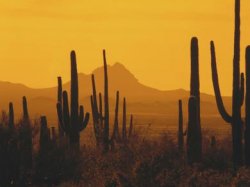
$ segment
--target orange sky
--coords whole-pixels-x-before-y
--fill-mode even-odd
[[[223,95],[230,95],[232,87],[233,27],[233,12],[234,0],[209,0],[205,1],[195,0],[108,0],[104,1],[98,0],[21,0],[8,1],[0,0],[0,80],[23,83],[31,87],[46,87],[56,85],[58,75],[62,75],[64,80],[69,80],[69,53],[72,48],[77,52],[79,72],[89,73],[96,67],[102,65],[101,49],[106,48],[109,63],[121,62],[144,84],[164,90],[168,89],[189,88],[189,80],[190,68],[189,64],[190,40],[191,36],[198,36],[200,43],[200,66],[201,88],[203,92],[212,93],[209,44],[212,38],[215,42],[217,51],[219,76]],[[250,5],[249,0],[242,0],[242,71],[244,67],[244,47],[250,43]]]

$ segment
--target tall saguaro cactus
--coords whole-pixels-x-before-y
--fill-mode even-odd
[[[71,95],[70,99],[71,101],[71,105],[69,109],[68,96],[67,91],[63,91],[63,103],[57,103],[57,108],[58,118],[60,122],[61,127],[67,135],[68,135],[71,146],[76,148],[79,149],[80,143],[80,132],[84,129],[85,129],[88,123],[89,119],[89,113],[84,114],[84,107],[81,105],[79,108],[78,93],[78,77],[76,60],[76,56],[74,51],[72,51],[71,54]]]
[[[235,0],[235,20],[234,43],[234,47],[233,70],[233,82],[232,105],[232,115],[229,115],[224,106],[221,95],[219,86],[217,68],[216,63],[216,59],[214,43],[212,40],[210,45],[211,51],[211,60],[212,74],[214,90],[218,109],[222,117],[227,123],[231,123],[232,127],[232,131],[233,153],[233,161],[236,167],[242,163],[243,157],[242,148],[242,128],[241,111],[241,107],[243,103],[244,97],[244,76],[242,73],[240,79],[240,0]]]
[[[194,37],[193,37],[191,41],[191,72],[190,91],[189,108],[189,112],[187,138],[187,153],[189,149],[190,150],[192,150],[188,154],[188,160],[191,165],[194,162],[198,162],[201,160],[202,152],[202,138],[200,120],[200,100],[199,79],[199,58],[198,39]]]
[[[245,157],[246,165],[249,166],[250,166],[250,47],[249,45],[246,49],[246,53],[245,58],[246,62],[245,66],[246,80],[246,91],[245,108],[245,143]]]

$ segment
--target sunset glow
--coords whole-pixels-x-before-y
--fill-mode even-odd
[[[200,66],[201,92],[213,93],[211,76],[209,42],[214,39],[216,46],[221,87],[223,95],[231,95],[232,85],[232,67],[234,16],[234,0],[211,0],[207,1],[189,0],[177,0],[173,1],[167,0],[122,0],[114,1],[110,0],[104,1],[97,0],[49,1],[28,0],[18,1],[6,1],[0,0],[0,80],[20,83],[36,88],[56,86],[56,78],[58,74],[64,77],[64,81],[69,80],[69,54],[72,49],[76,50],[78,62],[78,72],[90,73],[97,67],[102,66],[102,55],[101,51],[104,47],[107,51],[108,64],[119,62],[125,65],[138,79],[143,84],[163,90],[176,89],[180,88],[189,89],[190,65],[190,40],[192,36],[198,36],[200,47]],[[248,0],[242,0],[242,20],[241,67],[244,72],[244,56],[246,44],[250,44],[250,24],[250,8]]]

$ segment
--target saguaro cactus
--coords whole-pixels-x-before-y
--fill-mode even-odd
[[[245,75],[241,74],[241,81],[240,78],[240,0],[235,0],[235,20],[234,43],[234,47],[233,70],[233,84],[232,107],[232,115],[229,115],[224,106],[221,95],[219,86],[217,69],[216,64],[216,59],[214,43],[212,40],[210,45],[211,49],[211,60],[212,74],[214,90],[218,109],[222,117],[227,123],[231,123],[232,127],[232,131],[233,153],[233,161],[235,166],[242,164],[242,131],[241,108],[242,103],[243,105],[244,95],[244,76]]]
[[[62,91],[63,93],[62,88],[62,78],[60,77],[58,77],[58,88],[57,99],[57,103],[61,103],[60,104],[62,107]],[[60,119],[58,119],[58,125],[59,137],[63,137],[64,136],[64,132],[62,128],[61,127],[60,123]]]
[[[245,157],[246,165],[249,166],[250,166],[250,47],[249,45],[246,49],[246,53],[245,58],[246,62],[245,66],[246,78],[246,91],[245,108]]]
[[[198,39],[194,37],[191,41],[191,73],[190,90],[189,109],[189,118],[187,135],[189,140],[187,140],[187,150],[192,150],[188,154],[188,162],[190,163],[197,162],[201,160],[202,150],[202,138],[200,120],[200,100],[199,79],[199,54],[198,43]],[[191,111],[192,109],[196,111]]]
[[[178,120],[179,119],[178,134],[178,147],[179,151],[183,151],[184,140],[183,125],[183,117],[182,104],[182,100],[179,100],[178,103],[179,112],[179,116]]]
[[[70,113],[69,110],[68,95],[66,91],[63,91],[63,104],[59,103],[57,103],[57,111],[60,124],[61,127],[67,135],[68,135],[71,146],[76,148],[79,149],[80,143],[80,132],[84,129],[85,129],[88,123],[89,119],[89,113],[84,114],[84,109],[82,105],[79,108],[78,93],[78,76],[77,71],[76,56],[74,51],[72,51],[71,54],[71,100]]]
[[[188,121],[187,140],[187,159],[189,164],[200,161],[201,157],[201,153],[200,144],[201,140],[200,139],[200,130],[198,126],[199,121],[198,112],[198,103],[197,105],[198,100],[193,96],[192,95],[189,99],[188,108]]]

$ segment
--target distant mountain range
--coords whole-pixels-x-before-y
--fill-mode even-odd
[[[171,118],[177,120],[178,112],[177,103],[179,99],[183,100],[184,115],[186,116],[187,112],[187,103],[190,92],[182,89],[163,91],[143,85],[137,80],[135,76],[120,63],[117,63],[111,66],[108,66],[110,102],[111,111],[114,111],[115,94],[118,89],[120,92],[120,106],[122,106],[122,97],[126,97],[128,104],[128,113],[132,113],[139,116],[147,116],[147,120],[151,116],[155,116],[151,118],[159,118],[164,117],[159,121],[163,121]],[[37,89],[30,88],[22,84],[16,84],[8,82],[0,82],[0,108],[7,111],[8,104],[11,100],[13,102],[16,114],[20,117],[21,111],[21,102],[22,96],[26,96],[28,100],[29,110],[32,117],[36,118],[42,115],[47,115],[49,120],[53,123],[56,123],[57,118],[56,113],[57,86],[49,88]],[[80,103],[84,104],[87,111],[90,111],[90,96],[92,92],[91,75],[79,73],[79,91]],[[202,93],[201,94],[201,115],[207,118],[212,117],[219,117],[214,96]],[[103,92],[103,66],[93,70],[96,80],[97,92]],[[231,103],[229,97],[224,97],[225,104],[229,111],[231,110]],[[70,82],[64,82],[63,89],[69,91],[70,87]],[[168,81],[168,79],[164,80],[161,81]],[[56,76],[55,81],[56,83]]]

